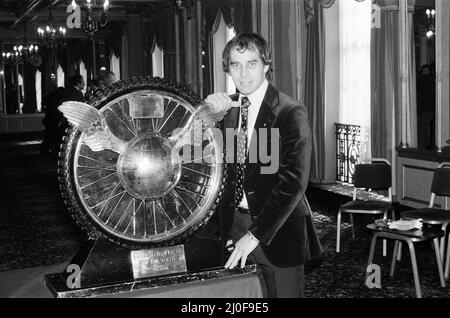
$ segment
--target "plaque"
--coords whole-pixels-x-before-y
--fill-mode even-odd
[[[131,256],[133,271],[133,275],[135,279],[146,277],[163,275],[183,272],[187,271],[185,254],[184,249],[184,245],[178,245],[176,246],[166,247],[143,250],[135,250],[131,251]]]
[[[132,101],[130,104],[130,117],[134,119],[143,118],[149,118],[147,119],[155,118],[159,119],[164,117],[164,99],[162,96],[155,94],[137,94],[132,96]]]

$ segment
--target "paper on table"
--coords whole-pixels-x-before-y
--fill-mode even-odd
[[[392,222],[388,225],[390,229],[394,229],[404,231],[408,230],[417,229],[421,230],[423,226],[422,221],[422,219],[417,219],[415,220],[401,220]]]

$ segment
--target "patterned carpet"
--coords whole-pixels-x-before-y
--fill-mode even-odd
[[[70,260],[85,237],[68,214],[59,193],[56,168],[56,155],[39,155],[39,134],[12,138],[0,138],[0,272],[5,272],[10,270],[57,264]],[[371,222],[371,218],[355,216],[357,239],[353,242],[348,222],[343,224],[341,254],[335,254],[336,220],[337,207],[350,198],[340,193],[327,191],[311,185],[308,194],[314,213],[314,220],[325,251],[322,258],[306,265],[306,296],[320,298],[415,298],[415,292],[409,256],[405,249],[394,278],[388,277],[393,243],[388,243],[388,257],[381,257],[381,242],[377,247],[374,262],[382,267],[381,289],[368,289],[364,284],[366,267],[371,236],[364,226]],[[416,251],[423,296],[429,298],[446,298],[450,296],[450,287],[444,288],[440,287],[434,253],[429,243],[418,245]]]

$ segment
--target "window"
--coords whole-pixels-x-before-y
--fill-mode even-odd
[[[36,81],[35,82],[36,98],[37,112],[42,112],[42,73],[38,70],[37,69],[35,76]]]
[[[370,45],[371,23],[371,1],[365,1],[361,2],[353,1],[339,1],[340,30],[340,104],[339,119],[340,123],[361,126],[361,142],[360,157],[365,158],[371,156],[370,135],[370,106],[371,102],[370,97]]]
[[[213,36],[213,62],[214,84],[214,92],[221,92],[225,91],[229,94],[233,94],[236,92],[236,88],[230,76],[224,73],[222,63],[222,52],[225,47],[227,42],[232,39],[235,35],[234,28],[228,28],[220,11],[216,22],[217,28]]]
[[[57,72],[57,86],[60,87],[64,87],[65,79],[65,75],[63,70],[61,66],[62,65],[58,65]]]
[[[18,82],[20,95],[19,102],[19,114],[22,114],[23,112],[23,100],[24,92],[23,85],[24,83],[22,75],[19,72],[18,77]]]
[[[85,65],[83,61],[80,61],[79,67],[80,71],[80,76],[81,74],[84,79],[85,83],[87,83],[87,71]],[[83,90],[82,91],[84,95],[86,92],[86,84]]]
[[[120,66],[120,58],[115,55],[116,54],[112,53],[110,59],[110,70],[115,74],[116,80],[120,80],[121,79]]]
[[[153,45],[152,56],[152,76],[157,77],[159,77],[163,78],[164,76],[164,51],[157,45],[156,40],[156,38]]]

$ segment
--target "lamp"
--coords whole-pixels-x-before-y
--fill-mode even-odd
[[[426,13],[427,19],[427,26],[428,30],[426,34],[427,38],[429,38],[429,39],[435,35],[435,17],[436,11],[433,9],[427,9],[425,13]]]
[[[109,18],[108,14],[109,4],[109,0],[104,0],[102,8],[103,8],[101,13],[97,19],[94,18],[94,11],[96,4],[96,0],[87,0],[81,5],[86,11],[87,15],[85,21],[82,22],[82,30],[88,34],[92,38],[98,30],[106,26],[108,22]],[[75,0],[72,0],[71,4],[73,8],[76,8],[77,4]]]
[[[34,57],[38,56],[38,51],[39,49],[37,45],[33,44],[29,44],[26,38],[26,26],[24,23],[24,39],[22,43],[15,43],[12,50],[7,52],[2,52],[2,60],[4,64],[13,64],[11,65],[25,63],[32,61]]]
[[[15,65],[20,63],[20,59],[19,52],[15,51],[10,51],[6,52],[2,52],[2,60],[3,64],[8,65]]]

